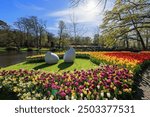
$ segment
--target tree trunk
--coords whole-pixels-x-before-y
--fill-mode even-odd
[[[149,49],[149,38],[150,37],[146,36],[146,48]],[[148,31],[147,29],[147,34],[145,35],[148,35]]]
[[[61,40],[62,40],[60,35],[59,42],[59,50],[61,47]]]
[[[126,47],[128,50],[129,46],[129,42],[127,38],[126,40]]]
[[[141,35],[138,29],[137,28],[136,24],[132,17],[130,17],[131,19],[131,21],[133,25],[138,36],[141,42],[141,44],[144,51],[146,48],[145,44]],[[128,11],[130,14],[131,16],[132,14],[130,10],[129,9]]]
[[[129,41],[127,36],[126,34],[125,41],[126,45],[126,49],[129,49]]]

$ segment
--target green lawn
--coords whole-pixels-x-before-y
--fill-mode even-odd
[[[6,47],[0,47],[0,52],[5,52],[6,51]],[[40,51],[49,51],[49,48],[41,48]],[[20,51],[27,51],[28,48],[20,48]],[[32,48],[33,51],[37,51],[37,48]]]
[[[84,69],[89,69],[97,67],[97,65],[93,63],[88,59],[82,59],[76,58],[74,63],[64,63],[64,61],[63,60],[59,60],[59,62],[57,64],[51,65],[44,63],[46,62],[32,63],[27,63],[25,62],[14,65],[4,68],[2,69],[11,70],[16,70],[21,68],[26,69],[33,69],[37,70],[39,69],[50,72],[58,72],[69,71],[67,70],[71,71],[75,69],[79,70]]]
[[[0,52],[5,52],[6,51],[5,48],[1,47],[0,48]]]
[[[49,51],[49,48],[41,48],[40,51]],[[28,48],[21,48],[20,51],[27,51]],[[37,48],[32,48],[33,51],[37,51]]]

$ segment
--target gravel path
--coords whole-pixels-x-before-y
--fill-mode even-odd
[[[143,73],[141,77],[142,77],[142,78],[139,84],[138,89],[136,96],[137,99],[148,100],[150,100],[150,65]]]

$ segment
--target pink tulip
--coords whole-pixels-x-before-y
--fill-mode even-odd
[[[107,81],[106,79],[107,84],[110,84],[112,82],[109,78]]]
[[[122,85],[122,83],[120,81],[116,80],[115,79],[114,84],[118,86]]]
[[[51,94],[49,90],[47,93],[49,96]]]
[[[75,82],[75,86],[78,86],[80,84],[77,82]]]
[[[61,97],[65,97],[66,95],[66,93],[65,92],[61,92],[60,95]]]
[[[124,84],[123,87],[123,89],[129,88],[127,84]]]

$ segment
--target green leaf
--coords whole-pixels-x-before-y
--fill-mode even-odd
[[[52,90],[52,95],[55,96],[58,91],[59,90],[53,89]]]

